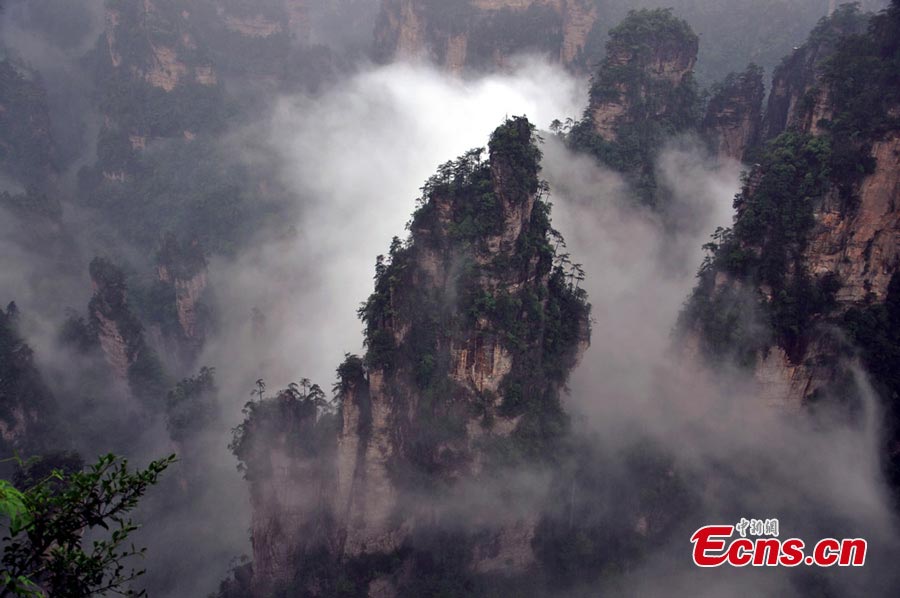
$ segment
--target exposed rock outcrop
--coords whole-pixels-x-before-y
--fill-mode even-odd
[[[890,16],[882,16],[869,41],[842,49],[840,37],[865,30],[865,19],[850,7],[843,7],[817,27],[808,41],[777,69],[765,119],[764,135],[776,139],[760,151],[761,164],[754,165],[736,202],[737,213],[733,230],[716,237],[714,256],[701,273],[701,283],[687,309],[701,340],[723,349],[731,342],[749,351],[741,361],[750,366],[765,402],[795,409],[845,383],[849,376],[847,358],[855,349],[847,344],[848,313],[886,304],[892,280],[900,270],[900,137],[895,84],[879,75],[879,68],[889,72],[888,49],[900,23],[900,11],[896,6]],[[736,324],[727,334],[720,326],[722,321],[739,321],[728,296],[754,297],[760,307],[756,335]],[[841,80],[840,64],[865,52],[873,54],[864,67],[854,67],[853,81]],[[864,115],[847,99],[866,93],[873,98]],[[881,85],[884,89],[862,89]]]
[[[99,258],[91,261],[90,274],[94,295],[88,307],[89,316],[96,330],[101,347],[112,370],[122,381],[127,380],[129,370],[137,360],[144,344],[142,326],[131,311],[127,301],[127,292],[123,272],[109,262]]]
[[[205,309],[201,302],[207,283],[207,262],[202,248],[197,240],[185,244],[179,243],[174,235],[169,234],[165,237],[162,247],[157,255],[157,272],[160,282],[170,285],[174,288],[178,321],[184,338],[198,349],[205,337]]]
[[[399,564],[364,582],[372,593],[389,596],[417,573],[411,565],[422,537],[448,529],[470,541],[468,572],[501,571],[512,576],[535,564],[531,543],[539,516],[538,506],[520,497],[502,498],[501,472],[540,465],[510,457],[525,449],[521,442],[543,443],[554,434],[543,426],[561,416],[559,396],[569,372],[589,340],[588,306],[571,273],[555,262],[546,202],[537,176],[540,153],[532,141],[533,127],[523,118],[513,118],[493,133],[488,162],[478,149],[445,166],[426,184],[422,203],[411,224],[411,238],[405,243],[395,240],[388,258],[378,258],[375,292],[360,312],[368,328],[366,361],[351,356],[339,369],[339,408],[335,455],[318,455],[319,473],[303,477],[303,496],[322,496],[332,529],[319,538],[317,547],[344,563],[389,556]],[[270,497],[255,516],[254,537],[256,587],[301,583],[306,590],[327,595],[321,581],[287,579],[284,562],[313,550],[307,535],[297,535],[309,524],[310,507],[285,506],[268,484],[253,491]],[[477,517],[459,518],[457,511],[470,500],[483,501]],[[544,431],[523,441],[522,431],[540,423]],[[283,453],[276,442],[267,457],[269,463]],[[283,538],[272,538],[271,522],[278,521]],[[280,469],[291,472],[300,464],[288,461]],[[306,513],[293,521],[291,513]]]
[[[623,174],[642,204],[664,212],[672,193],[657,182],[657,164],[661,150],[679,134],[697,131],[700,123],[699,110],[701,103],[693,73],[699,46],[699,38],[685,21],[674,16],[672,9],[634,10],[619,24],[610,31],[606,46],[607,54],[592,79],[589,103],[580,121],[574,122],[566,137],[567,143],[572,149],[592,155],[602,164]]]
[[[664,118],[682,110],[680,88],[693,85],[692,75],[699,48],[699,39],[684,22],[673,18],[668,11],[643,11],[630,16],[611,32],[604,61],[595,77],[591,92],[589,111],[595,132],[607,141],[617,141],[621,126],[648,119],[652,120]]]
[[[151,0],[144,0],[143,2],[123,3],[107,7],[104,33],[110,66],[115,70],[121,69],[152,86],[171,93],[181,83],[199,83],[203,85],[214,85],[216,80],[212,65],[206,60],[202,60],[197,52],[195,25],[190,12],[175,10],[167,5],[159,6]]]
[[[455,73],[470,68],[506,65],[513,53],[541,52],[571,69],[582,69],[587,61],[584,56],[585,47],[599,17],[597,4],[590,0],[474,0],[454,3],[431,0],[383,0],[376,33],[376,52],[383,61],[418,59],[430,60]]]
[[[876,163],[875,171],[863,179],[856,194],[857,203],[850,211],[843,209],[840,194],[835,190],[828,194],[820,208],[815,212],[816,224],[811,234],[805,257],[810,273],[819,276],[829,273],[837,275],[841,282],[841,287],[837,292],[837,300],[844,305],[860,304],[870,300],[881,302],[885,300],[891,276],[900,269],[900,191],[900,133],[895,132],[873,144],[871,155]]]
[[[762,116],[762,105],[765,92],[762,69],[751,65],[743,74],[730,76],[720,85],[710,100],[701,129],[702,135],[709,140],[713,151],[717,156],[743,161],[746,150],[757,144]]]
[[[867,20],[854,9],[846,6],[818,25],[811,34],[809,40],[784,59],[774,72],[762,129],[762,140],[770,140],[788,129],[797,129],[816,134],[822,132],[819,125],[820,121],[831,116],[827,88],[821,79],[823,64],[833,53],[840,36],[864,32]]]

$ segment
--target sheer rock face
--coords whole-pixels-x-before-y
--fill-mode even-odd
[[[808,42],[798,48],[775,69],[762,128],[762,140],[773,139],[786,130],[795,129],[817,134],[822,132],[819,122],[830,117],[831,109],[827,88],[821,78],[823,64],[833,53],[840,35],[860,33],[866,28],[863,20],[849,22],[830,22],[826,27],[819,26],[820,35],[813,34]]]
[[[291,45],[309,43],[312,34],[311,11],[328,5],[322,0],[203,0],[173,3],[156,0],[142,0],[107,6],[103,42],[110,66],[114,71],[124,72],[156,88],[171,92],[181,85],[217,86],[220,75],[238,74],[245,77],[276,76],[283,74]],[[261,59],[248,71],[248,55],[257,55]]]
[[[171,285],[174,290],[178,320],[183,338],[196,348],[201,346],[205,337],[205,323],[201,302],[207,283],[207,263],[202,249],[197,241],[181,244],[171,235],[166,238],[158,256],[157,273],[161,282]]]
[[[383,0],[376,35],[377,54],[385,61],[400,59],[430,59],[452,72],[460,72],[470,67],[507,65],[509,57],[517,52],[538,51],[570,68],[579,69],[583,61],[583,54],[588,38],[598,19],[597,3],[587,0],[477,0],[450,2],[441,7],[436,0]],[[516,37],[522,27],[534,28],[526,38],[520,39]]]
[[[125,69],[138,79],[142,79],[151,86],[171,93],[180,83],[197,83],[201,85],[214,85],[218,82],[215,71],[209,61],[198,61],[195,25],[192,21],[192,14],[189,10],[177,11],[168,7],[160,8],[151,0],[143,0],[143,2],[123,5],[119,8],[107,7],[106,11],[104,36],[110,64],[113,69]]]
[[[857,194],[858,204],[850,214],[842,214],[839,195],[835,192],[830,193],[823,204],[816,212],[816,224],[805,254],[810,274],[821,275],[827,273],[837,274],[843,284],[837,293],[837,299],[843,305],[860,304],[867,300],[884,301],[892,274],[900,267],[900,152],[900,133],[895,132],[873,145],[872,155],[877,162],[876,171],[864,179]]]
[[[835,275],[840,284],[835,296],[836,306],[831,318],[837,317],[850,308],[884,301],[892,275],[900,268],[900,135],[895,132],[873,145],[872,156],[878,161],[875,171],[863,179],[856,193],[857,205],[848,211],[837,190],[833,188],[816,207],[813,214],[815,222],[802,257],[802,266],[811,280],[820,280],[827,275]],[[793,409],[799,408],[810,395],[834,379],[838,374],[835,356],[842,351],[834,339],[813,335],[812,341],[800,356],[791,357],[779,346],[773,345],[757,357],[753,375],[759,385],[760,395],[767,404]],[[716,278],[716,291],[727,285],[739,287],[743,284],[720,271]],[[761,286],[757,291],[764,296],[771,296],[771,290]],[[753,193],[753,179],[752,175],[745,193]]]
[[[94,295],[89,305],[89,316],[96,328],[100,345],[108,363],[116,376],[121,380],[127,380],[129,369],[136,362],[143,347],[142,327],[130,310],[127,301],[127,291],[121,271],[104,261],[96,259],[91,265],[90,273]]]
[[[643,35],[640,46],[611,40],[607,47],[607,56],[602,64],[598,80],[603,82],[601,89],[595,84],[588,110],[596,133],[608,141],[616,141],[618,127],[625,123],[664,116],[675,108],[668,101],[677,101],[677,97],[670,92],[691,81],[699,49],[697,36]],[[655,103],[652,113],[639,115],[634,105],[635,98],[643,104],[647,97],[652,97]]]
[[[762,116],[762,104],[765,90],[761,70],[750,69],[737,77],[727,80],[719,91],[711,98],[702,126],[702,134],[710,141],[714,153],[721,158],[729,158],[741,161],[747,149],[755,145],[758,139]]]
[[[836,185],[842,181],[829,180],[828,190],[813,203],[811,228],[806,236],[798,264],[787,269],[786,279],[797,280],[800,273],[809,281],[835,280],[834,306],[821,313],[816,310],[800,332],[806,341],[796,355],[771,342],[757,354],[752,376],[759,382],[760,395],[766,403],[792,409],[800,408],[818,390],[826,390],[847,373],[842,358],[849,351],[841,334],[834,334],[848,310],[885,302],[891,277],[900,269],[900,136],[896,127],[878,135],[867,148],[875,165],[874,170],[842,192]],[[857,22],[836,21],[821,24],[806,44],[785,60],[775,73],[762,131],[763,140],[771,139],[786,131],[815,136],[829,135],[822,120],[831,118],[835,111],[821,68],[836,49],[835,40],[839,34],[858,33],[863,27]],[[750,174],[743,192],[745,199],[757,193],[763,173],[756,167]],[[724,272],[717,272],[715,292],[723,287],[740,288],[742,284]],[[764,285],[749,291],[771,300],[772,290]],[[887,110],[890,117],[898,114],[898,107]],[[737,218],[742,218],[739,206]]]
[[[398,549],[418,520],[441,506],[409,506],[404,514],[396,512],[404,491],[395,484],[389,472],[392,463],[409,457],[404,435],[414,426],[421,394],[410,376],[415,363],[396,363],[392,372],[376,369],[370,371],[366,388],[355,388],[342,399],[344,419],[339,450],[341,469],[338,495],[344,498],[339,508],[344,553],[354,556],[366,552],[388,552]],[[453,400],[472,405],[482,396],[494,396],[488,407],[498,420],[491,430],[485,430],[474,416],[468,420],[466,434],[441,446],[435,458],[441,477],[458,480],[478,476],[481,459],[476,445],[486,436],[511,434],[515,424],[498,413],[503,397],[498,394],[502,380],[513,369],[514,350],[504,344],[502,331],[482,317],[472,327],[438,340],[438,349],[449,362],[447,375],[453,386]],[[412,289],[394,288],[392,302],[402,306],[405,294],[427,288],[451,301],[462,257],[451,234],[459,199],[436,192],[433,201],[435,219],[420,228],[413,228],[409,273]],[[487,264],[496,259],[515,257],[517,241],[529,228],[537,194],[516,189],[512,167],[500,156],[491,156],[490,169],[493,189],[501,207],[502,221],[495,233],[488,234],[470,256],[479,264]],[[479,278],[478,285],[491,294],[516,291],[526,285],[547,285],[546,277],[535,280],[533,266],[522,271],[507,268]],[[399,346],[406,340],[410,326],[401,313],[384,324]],[[520,564],[532,561],[529,544],[523,540],[507,550],[520,555],[514,560]],[[513,534],[504,530],[498,532],[500,538],[526,538],[529,533]],[[530,526],[527,522],[516,521],[514,527]]]
[[[813,115],[822,113],[828,99],[814,92],[818,82],[818,69],[823,59],[830,55],[830,49],[817,44],[807,47],[799,48],[776,69],[773,78],[763,126],[763,138],[768,140],[791,128],[815,131],[814,124],[818,122]]]
[[[252,484],[251,501],[253,512],[251,524],[251,534],[256,575],[255,595],[267,596],[274,580],[291,580],[302,556],[307,549],[317,545],[328,523],[320,518],[322,507],[327,498],[328,487],[323,483],[314,460],[299,459],[285,447],[288,443],[283,436],[270,439],[269,463],[272,473],[263,484]]]
[[[331,555],[345,561],[369,555],[403,554],[417,534],[441,525],[461,526],[467,535],[479,531],[472,545],[472,571],[521,572],[536,562],[531,543],[539,516],[534,504],[521,505],[494,495],[502,485],[488,466],[487,444],[510,439],[523,415],[504,412],[504,381],[523,360],[543,351],[543,338],[528,349],[510,344],[509,335],[487,316],[470,319],[461,313],[462,279],[476,295],[514,295],[527,288],[548,296],[551,274],[522,250],[528,235],[548,225],[536,211],[541,191],[534,171],[535,188],[523,184],[517,156],[510,157],[499,150],[492,153],[489,165],[479,162],[477,179],[492,193],[499,218],[488,233],[465,242],[459,239],[460,213],[480,197],[462,194],[437,186],[424,209],[428,215],[414,217],[410,242],[392,251],[392,261],[380,275],[390,280],[385,309],[374,323],[367,319],[370,342],[377,336],[394,346],[389,365],[373,362],[350,378],[342,378],[336,454],[333,461],[334,489],[325,497],[334,525],[326,545]],[[371,581],[370,595],[392,596],[412,564],[406,562],[400,569]],[[570,350],[575,362],[588,343],[589,327],[587,312],[575,318],[578,334]],[[304,551],[304,547],[274,548],[254,539],[255,561],[272,562],[270,551]],[[421,381],[423,357],[428,353],[436,372],[425,387]],[[531,129],[527,122],[516,131],[517,142],[531,147]],[[457,512],[472,500],[486,501],[486,508]],[[559,395],[563,382],[547,381],[546,391]],[[258,576],[280,575],[278,567],[262,566]],[[519,266],[492,267],[512,260]],[[319,482],[305,480],[307,490]],[[376,295],[385,288],[376,281]]]
[[[308,439],[315,434],[316,410],[311,404],[300,402],[290,392],[283,392],[269,402],[261,412],[243,424],[243,438],[240,453],[246,467],[245,474],[250,483],[250,497],[252,510],[251,535],[254,559],[251,586],[253,596],[270,597],[274,590],[292,581],[304,555],[322,549],[333,551],[329,505],[335,491],[335,480],[329,461],[334,455],[333,442]]]

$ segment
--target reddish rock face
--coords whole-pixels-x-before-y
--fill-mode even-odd
[[[885,299],[890,278],[900,265],[900,180],[900,134],[894,133],[873,145],[872,156],[877,162],[876,171],[863,180],[858,192],[858,204],[850,214],[843,214],[840,207],[840,198],[836,192],[831,193],[816,214],[816,225],[805,253],[809,271],[813,274],[836,273],[843,284],[837,295],[838,302],[846,306],[864,302],[869,297],[877,302]]]
[[[797,409],[818,390],[825,389],[841,375],[844,367],[842,356],[849,352],[840,333],[835,334],[845,313],[852,308],[862,308],[885,301],[890,280],[900,267],[900,214],[897,201],[900,196],[900,132],[889,130],[862,147],[868,152],[875,168],[871,173],[841,190],[837,181],[830,179],[824,195],[808,198],[812,208],[812,227],[805,235],[799,260],[791,263],[784,274],[787,280],[835,281],[837,288],[827,314],[816,313],[803,331],[804,343],[787,351],[772,341],[757,354],[752,373],[759,385],[760,395],[768,404]],[[861,21],[841,20],[834,23],[824,24],[776,70],[761,133],[763,142],[787,131],[834,140],[826,126],[836,112],[822,68],[836,50],[835,40],[841,35],[861,32]],[[725,94],[707,117],[710,131],[715,131],[720,154],[733,154],[750,129],[744,125],[747,105],[740,101],[742,93]],[[766,173],[758,166],[752,169],[746,183],[738,210],[738,220],[744,204],[758,193]],[[716,274],[714,294],[725,288],[740,289],[744,284],[721,271]],[[770,301],[774,291],[765,284],[753,289],[744,289]],[[728,137],[729,123],[734,137]]]

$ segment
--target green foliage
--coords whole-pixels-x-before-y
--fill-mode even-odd
[[[327,409],[329,405],[321,388],[304,378],[300,384],[293,383],[273,397],[265,397],[265,383],[261,380],[257,381],[257,388],[252,394],[257,398],[247,403],[243,409],[245,420],[233,430],[233,437],[229,447],[240,463],[238,468],[249,481],[264,479],[272,474],[270,454],[275,447],[282,448],[288,456],[298,460],[315,459],[328,454],[336,447],[336,420]]]
[[[143,152],[136,152],[122,142],[109,149],[109,161],[102,157],[96,166],[83,169],[79,174],[79,201],[101,212],[118,233],[152,254],[166,234],[171,233],[180,239],[189,239],[212,253],[233,253],[267,222],[274,221],[284,198],[277,190],[270,193],[259,193],[259,181],[270,176],[265,166],[251,169],[247,164],[237,163],[225,153],[214,137],[200,136],[189,142],[183,139],[160,140]],[[123,172],[123,181],[109,179],[104,173],[114,174]]]
[[[888,10],[872,19],[867,35],[856,34],[865,18],[853,5],[846,5],[816,27],[799,56],[811,48],[832,52],[822,66],[823,79],[829,90],[828,97],[834,108],[831,119],[816,123],[826,131],[816,138],[788,130],[759,151],[756,158],[759,163],[745,181],[745,190],[734,201],[738,213],[732,230],[719,231],[707,248],[712,254],[700,271],[700,284],[687,306],[683,320],[699,326],[708,355],[717,356],[738,354],[737,362],[746,364],[774,339],[795,362],[803,356],[815,321],[832,311],[841,281],[833,274],[813,278],[807,272],[803,256],[814,221],[814,209],[829,189],[837,189],[843,201],[842,208],[848,213],[855,209],[854,195],[863,177],[874,169],[870,143],[899,124],[889,110],[900,100],[896,74],[900,58],[897,39],[900,28],[900,5],[895,1]],[[729,288],[716,290],[715,277],[721,272],[751,288],[766,289],[766,296],[758,296],[759,307],[750,311],[746,303],[753,301]],[[755,312],[772,329],[773,339],[747,322],[745,314]],[[850,311],[851,323],[858,328],[873,319],[875,314]],[[815,104],[818,89],[813,89],[808,96],[811,105]]]
[[[222,86],[209,86],[196,83],[183,83],[176,86],[170,92],[133,78],[130,73],[123,73],[118,68],[100,83],[104,94],[100,102],[100,110],[115,117],[116,130],[105,134],[125,133],[146,135],[152,137],[179,137],[185,130],[197,133],[219,131],[225,126],[229,117],[234,116],[234,109],[227,103]]]
[[[870,20],[867,34],[845,35],[833,41],[837,48],[824,64],[823,78],[829,90],[829,99],[834,109],[831,118],[823,124],[832,136],[835,149],[832,161],[832,167],[845,195],[847,199],[864,176],[872,172],[874,164],[870,156],[871,142],[900,127],[900,118],[893,110],[900,102],[900,83],[896,74],[900,71],[900,5],[894,1],[888,9]],[[828,31],[853,31],[860,26],[852,26],[863,18],[845,5],[843,21],[852,21],[841,27],[839,22]]]
[[[129,560],[146,552],[130,543],[130,535],[139,528],[129,516],[145,493],[158,481],[160,475],[175,460],[174,456],[150,463],[146,469],[131,472],[126,461],[113,455],[106,455],[85,471],[67,471],[57,468],[39,482],[25,488],[14,488],[6,482],[0,483],[0,508],[8,517],[3,538],[2,571],[0,575],[0,596],[52,596],[77,598],[115,593],[127,596],[144,596],[145,592],[133,589],[130,584],[144,572],[127,566]]]
[[[467,62],[472,66],[487,68],[496,67],[496,55],[509,56],[519,53],[529,53],[555,56],[559,54],[563,39],[563,16],[552,6],[533,3],[523,9],[513,9],[505,6],[499,10],[480,11],[466,31],[468,39],[466,51]]]
[[[216,402],[218,390],[215,383],[215,368],[202,367],[196,377],[186,378],[179,382],[173,390],[168,393],[166,401],[166,424],[170,436],[175,442],[184,443],[192,436],[203,430],[217,418],[217,406]]]
[[[827,138],[813,137],[789,132],[780,136],[769,145],[759,164],[758,175],[752,180],[753,192],[741,194],[735,200],[735,207],[739,215],[734,224],[734,242],[744,247],[755,247],[759,249],[758,257],[750,267],[758,269],[760,281],[778,288],[787,271],[788,263],[798,261],[806,245],[807,236],[814,223],[813,209],[828,188],[830,172],[827,168],[832,146]]]
[[[336,371],[338,379],[333,388],[334,392],[345,392],[354,386],[365,383],[366,375],[364,360],[357,355],[348,354],[345,354],[345,359],[337,369]]]
[[[489,426],[494,398],[485,396],[461,400],[469,393],[452,380],[450,346],[467,347],[471,355],[501,346],[513,354],[513,371],[503,380],[503,416],[531,414],[517,439],[518,447],[496,447],[496,452],[519,457],[550,456],[549,438],[558,436],[565,426],[557,395],[574,363],[580,343],[587,341],[589,309],[584,291],[578,287],[584,273],[564,255],[556,255],[563,240],[550,224],[550,204],[545,200],[546,184],[539,180],[541,154],[534,128],[524,117],[511,117],[491,135],[488,162],[482,161],[483,149],[476,149],[445,165],[424,184],[422,198],[410,225],[412,237],[406,244],[395,238],[388,257],[380,256],[376,262],[375,290],[358,312],[366,325],[366,367],[384,371],[390,391],[403,397],[407,381],[416,390],[416,408],[405,434],[408,461],[394,463],[392,472],[416,488],[439,486],[439,472],[453,465],[460,455],[453,447],[466,436],[466,423],[481,414]],[[511,210],[520,210],[527,201],[532,206],[530,218],[513,245],[496,248]],[[423,284],[422,255],[436,255],[452,264],[446,285]],[[485,279],[505,280],[511,277],[529,282],[510,291],[505,285],[485,285]]]
[[[591,101],[581,120],[573,125],[566,139],[570,147],[592,155],[605,165],[624,174],[635,189],[641,202],[650,206],[660,206],[664,199],[655,177],[656,158],[666,140],[697,125],[700,118],[700,99],[693,76],[689,73],[678,83],[657,75],[653,61],[662,56],[672,60],[679,56],[691,57],[696,54],[698,39],[686,22],[673,16],[671,8],[631,11],[621,24],[610,31],[606,57],[593,77],[591,87]],[[593,109],[607,103],[625,106],[625,112],[615,124],[615,140],[604,138],[594,130]]]
[[[539,145],[542,141],[536,134],[536,127],[525,117],[514,116],[509,118],[491,134],[489,145],[490,160],[498,171],[498,183],[506,200],[519,204],[539,191],[541,185],[538,176],[542,154]]]
[[[493,190],[490,163],[482,160],[484,148],[476,148],[464,154],[454,161],[450,161],[440,166],[437,173],[428,179],[423,187],[419,206],[413,217],[411,226],[415,230],[430,228],[436,224],[434,220],[435,198],[438,197],[451,203],[456,209],[452,215],[450,234],[453,238],[475,242],[491,234],[496,234],[502,224],[502,208]]]
[[[758,158],[760,162],[746,181],[744,191],[735,198],[736,217],[733,229],[717,231],[707,249],[711,254],[699,273],[700,282],[687,306],[684,321],[696,323],[702,332],[707,353],[719,359],[730,357],[742,364],[749,366],[756,351],[765,347],[769,339],[754,320],[758,317],[770,325],[776,342],[794,359],[804,353],[812,319],[827,312],[834,306],[834,296],[840,285],[835,276],[824,276],[812,281],[805,273],[803,255],[814,220],[814,209],[830,186],[832,149],[829,138],[787,132],[770,142]],[[715,289],[715,279],[718,272],[724,272],[733,279],[747,282],[750,288],[766,287],[771,297],[752,298],[733,288]],[[751,308],[754,301],[760,302],[758,308]]]
[[[624,50],[633,53],[636,59],[641,62],[651,59],[654,48],[670,46],[674,47],[695,46],[699,43],[699,39],[687,22],[674,16],[672,8],[659,8],[657,9],[642,9],[629,11],[628,16],[618,25],[609,31],[608,51]]]
[[[161,363],[157,355],[146,343],[143,333],[143,326],[131,309],[127,299],[127,287],[124,271],[105,258],[93,258],[89,267],[91,278],[95,286],[95,292],[88,306],[91,330],[98,331],[102,329],[105,321],[113,323],[117,332],[124,342],[124,351],[128,364],[127,376],[130,388],[134,396],[153,409],[158,409],[169,385]]]

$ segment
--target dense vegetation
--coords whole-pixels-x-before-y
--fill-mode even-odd
[[[655,175],[656,158],[666,140],[699,124],[701,100],[691,72],[679,80],[657,74],[652,65],[659,60],[683,60],[686,66],[694,61],[699,40],[686,22],[674,16],[671,9],[630,11],[627,18],[609,32],[606,57],[592,79],[590,103],[581,121],[574,124],[568,135],[568,143],[573,148],[593,155],[602,163],[624,174],[634,188],[641,202],[649,206],[662,206],[665,196],[658,186]],[[594,111],[611,104],[624,106],[624,112],[615,123],[615,139],[607,139],[595,132]]]
[[[712,253],[701,268],[698,285],[685,313],[686,319],[699,323],[708,354],[720,357],[731,356],[748,365],[756,351],[771,340],[752,323],[744,304],[753,300],[749,298],[738,300],[732,288],[716,289],[716,277],[721,272],[734,280],[748,283],[748,288],[764,288],[766,296],[760,296],[758,310],[773,330],[774,340],[794,358],[800,358],[804,353],[812,318],[828,310],[839,285],[834,277],[828,275],[813,281],[806,275],[803,255],[813,222],[813,211],[829,187],[828,164],[831,148],[828,139],[789,132],[782,135],[768,145],[760,157],[761,162],[746,180],[744,191],[735,198],[736,217],[733,229],[718,231],[707,249]]]
[[[900,83],[896,74],[900,68],[900,6],[894,1],[887,10],[871,18],[867,33],[843,36],[836,43],[836,50],[824,65],[823,80],[828,89],[834,112],[830,119],[822,123],[833,140],[834,151],[831,162],[832,175],[838,183],[845,198],[852,201],[852,191],[865,175],[871,172],[874,166],[870,153],[872,142],[883,137],[886,133],[900,128],[900,116],[896,113],[900,102]]]
[[[587,46],[579,63],[589,69],[601,59],[608,30],[626,16],[631,9],[673,6],[676,15],[688,22],[702,39],[697,70],[698,80],[704,87],[722,79],[729,73],[739,71],[749,62],[758,64],[768,71],[803,40],[825,12],[827,5],[820,0],[757,0],[750,2],[735,0],[675,0],[664,4],[654,0],[594,0],[602,16],[595,24],[588,37]],[[863,9],[870,10],[881,7],[882,0],[862,0]]]
[[[185,443],[195,431],[202,430],[210,425],[218,417],[217,392],[214,368],[203,367],[195,377],[186,378],[176,384],[175,388],[168,393],[166,400],[166,423],[170,438],[177,443]]]
[[[842,209],[849,215],[855,208],[855,194],[863,177],[872,172],[871,143],[897,124],[889,112],[899,99],[895,75],[898,56],[896,39],[900,26],[896,2],[887,12],[872,18],[868,35],[841,34],[858,28],[859,14],[853,6],[846,6],[818,25],[805,47],[826,43],[833,51],[823,62],[822,75],[833,110],[830,119],[817,123],[823,130],[818,137],[789,129],[754,153],[757,164],[745,180],[744,190],[735,199],[736,216],[733,228],[718,231],[707,248],[712,253],[701,268],[698,287],[688,303],[684,318],[697,325],[709,356],[730,356],[745,364],[751,363],[756,353],[775,343],[781,346],[794,361],[801,360],[815,331],[815,323],[832,310],[840,282],[833,273],[815,277],[808,274],[803,254],[814,222],[814,211],[829,190],[835,189],[842,200]],[[718,286],[716,280],[722,274],[746,289],[761,289],[760,295],[753,297],[731,285]],[[815,87],[806,95],[812,103],[819,94]]]
[[[158,481],[159,477],[174,460],[173,456],[150,463],[146,469],[131,472],[126,461],[111,454],[99,458],[96,464],[83,471],[77,461],[67,456],[54,460],[23,463],[16,486],[0,479],[0,512],[3,528],[0,580],[0,596],[23,598],[46,596],[73,598],[113,593],[125,596],[144,596],[146,592],[135,589],[132,583],[145,572],[128,566],[132,559],[144,555],[145,549],[136,549],[129,536],[139,528],[129,516],[145,493]]]
[[[243,409],[245,419],[233,432],[233,438],[229,447],[239,461],[239,469],[249,481],[265,480],[273,475],[270,453],[277,447],[284,451],[285,455],[299,462],[305,459],[322,459],[324,468],[328,466],[325,456],[332,454],[335,445],[336,419],[327,411],[328,403],[321,388],[305,379],[299,384],[292,384],[272,397],[265,396],[265,383],[259,379],[254,395],[256,400],[248,402]]]
[[[439,448],[463,436],[467,419],[481,414],[487,427],[495,414],[489,406],[496,398],[487,393],[470,403],[454,400],[462,391],[451,379],[449,345],[464,346],[474,340],[473,351],[496,342],[512,354],[513,367],[501,386],[501,417],[525,416],[509,444],[501,442],[494,448],[498,458],[514,461],[523,458],[553,458],[545,443],[559,436],[565,424],[557,395],[575,361],[580,343],[586,341],[589,308],[584,290],[579,288],[580,271],[556,251],[562,240],[550,224],[550,207],[544,196],[545,186],[538,178],[541,154],[534,136],[534,127],[523,117],[513,117],[492,134],[489,146],[490,161],[482,161],[483,149],[473,150],[446,164],[424,185],[421,203],[410,224],[413,236],[405,244],[396,238],[387,259],[380,258],[376,267],[375,291],[359,311],[366,326],[367,366],[384,370],[390,376],[409,376],[420,395],[416,419],[410,427],[412,463],[426,472],[441,470]],[[458,302],[449,304],[443,286],[412,282],[422,279],[418,267],[425,251],[434,251],[453,264],[448,283]],[[512,247],[505,247],[500,239],[509,213],[532,201],[531,219]],[[394,333],[400,324],[410,326],[399,346]],[[516,291],[507,290],[506,281],[526,280]]]

